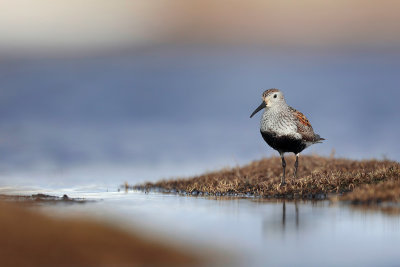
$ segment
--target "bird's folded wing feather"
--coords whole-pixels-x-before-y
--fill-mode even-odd
[[[315,134],[311,125],[309,121],[304,114],[291,107],[290,106],[290,110],[295,119],[298,131],[298,133],[300,133],[305,141],[310,141],[310,142],[314,141],[315,137]]]

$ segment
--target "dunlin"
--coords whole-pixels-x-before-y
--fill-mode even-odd
[[[281,185],[285,185],[285,173],[286,163],[284,157],[284,153],[289,152],[293,152],[296,156],[294,174],[294,178],[296,178],[298,166],[299,155],[304,149],[313,144],[320,143],[325,139],[314,133],[313,129],[309,121],[302,113],[291,107],[286,102],[283,93],[279,90],[274,88],[264,91],[262,97],[263,103],[251,114],[250,118],[254,116],[257,112],[265,108],[261,120],[260,131],[263,138],[268,145],[279,152],[282,160],[283,174],[281,180]]]

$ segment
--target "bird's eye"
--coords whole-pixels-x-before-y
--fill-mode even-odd
[[[272,97],[277,98],[277,94],[276,94]]]

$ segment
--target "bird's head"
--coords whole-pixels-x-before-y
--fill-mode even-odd
[[[285,100],[283,94],[280,90],[273,88],[271,89],[269,89],[263,92],[262,97],[263,102],[262,102],[260,106],[256,108],[254,112],[251,114],[250,118],[252,117],[258,112],[262,109],[268,107],[273,107],[280,104],[285,103]]]

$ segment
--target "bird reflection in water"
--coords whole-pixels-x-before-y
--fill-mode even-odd
[[[292,230],[297,231],[299,230],[300,226],[299,209],[298,201],[286,203],[283,199],[281,209],[281,216],[270,216],[266,217],[263,221],[263,233],[268,234],[279,232],[292,231]],[[293,210],[294,207],[294,212]]]
[[[286,225],[286,203],[287,202],[283,201],[282,210],[282,229],[284,229]],[[298,201],[294,202],[295,206],[295,223],[297,230],[299,226],[299,211],[297,202]]]

